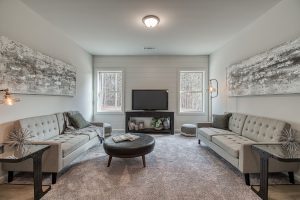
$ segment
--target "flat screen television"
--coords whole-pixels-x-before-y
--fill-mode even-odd
[[[132,110],[168,110],[168,90],[132,90]]]

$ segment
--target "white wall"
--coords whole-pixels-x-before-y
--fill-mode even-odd
[[[203,116],[197,115],[182,115],[177,113],[177,96],[178,70],[181,68],[193,68],[202,69],[207,72],[208,68],[208,56],[94,56],[94,67],[96,71],[99,68],[120,68],[124,70],[125,76],[125,111],[131,110],[131,93],[132,89],[169,89],[169,111],[175,111],[175,129],[179,129],[180,125],[184,123],[194,123],[208,120],[207,107],[208,107],[206,103],[206,111]],[[112,124],[113,129],[125,129],[125,114],[98,114],[95,112],[93,120],[107,122]],[[206,74],[206,83],[207,81],[207,73]],[[205,99],[207,104],[207,96]]]
[[[222,113],[225,111],[229,111],[245,113],[262,116],[270,117],[284,120],[290,123],[296,128],[300,130],[300,95],[279,95],[257,96],[235,97],[228,97],[226,91],[226,67],[232,64],[269,49],[279,44],[296,38],[300,36],[300,28],[299,24],[300,20],[300,0],[286,0],[280,2],[266,13],[236,36],[223,47],[210,55],[210,78],[216,78],[220,83],[220,97],[213,99],[213,113]]]
[[[93,111],[92,110],[92,56],[82,49],[61,32],[45,20],[31,10],[21,2],[16,0],[0,0],[0,35],[6,36],[10,39],[18,41],[45,54],[76,66],[77,70],[77,84],[76,97],[56,96],[34,95],[15,95],[21,98],[21,102],[11,107],[4,105],[0,105],[0,142],[4,140],[6,133],[11,127],[11,123],[5,123],[22,118],[34,116],[43,115],[70,110],[80,110],[86,118],[91,120]]]

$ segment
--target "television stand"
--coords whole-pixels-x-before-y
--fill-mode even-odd
[[[152,111],[127,111],[129,112],[125,112],[125,131],[126,133],[130,132],[135,133],[133,132],[144,133],[163,133],[174,134],[174,112],[153,111]],[[146,117],[165,118],[169,118],[170,122],[170,128],[168,129],[156,130],[153,128],[148,128],[137,130],[129,130],[128,123],[132,117]]]

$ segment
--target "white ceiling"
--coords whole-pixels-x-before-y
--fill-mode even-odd
[[[87,51],[94,55],[176,55],[206,55],[211,53],[222,46],[236,34],[280,1],[281,0],[23,0],[24,3],[41,16],[63,31],[67,35]],[[158,27],[153,29],[146,29],[142,22],[142,18],[150,13],[160,17],[160,23]],[[144,47],[155,47],[155,50],[144,50]]]

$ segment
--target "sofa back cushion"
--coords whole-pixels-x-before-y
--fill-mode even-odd
[[[78,114],[70,115],[69,114],[69,118],[71,122],[71,123],[75,128],[79,129],[84,128],[88,126],[89,126],[89,124],[83,117],[80,113],[76,113]]]
[[[229,130],[230,130],[235,133],[241,135],[243,128],[244,123],[246,119],[247,115],[238,113],[232,113],[232,115],[229,120]]]
[[[213,118],[212,127],[221,129],[228,130],[229,118],[230,118],[232,114],[230,113],[222,115],[215,115],[214,113]]]
[[[278,120],[269,118],[254,116],[249,116],[251,115],[247,116],[243,129],[242,134],[242,135],[248,138],[257,142],[279,142],[280,137],[282,133],[283,129],[288,128],[291,126],[285,122]]]
[[[19,120],[21,128],[26,129],[31,132],[30,133],[31,137],[30,140],[35,141],[37,141],[46,140],[55,136],[59,135],[59,127],[56,115],[54,114],[52,115],[48,115],[35,117],[27,118]]]

